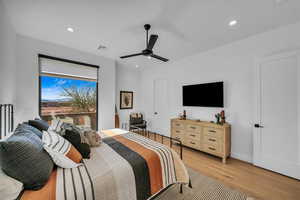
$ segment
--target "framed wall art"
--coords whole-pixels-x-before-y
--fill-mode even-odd
[[[133,92],[131,91],[120,91],[120,109],[133,109]]]

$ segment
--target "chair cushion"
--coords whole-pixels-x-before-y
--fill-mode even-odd
[[[139,124],[143,123],[143,118],[131,118],[130,121],[131,124]]]
[[[23,183],[25,189],[33,190],[37,190],[41,188],[45,185],[49,178],[54,166],[53,162],[51,158],[46,151],[44,151],[42,142],[39,137],[28,130],[19,128],[15,132],[13,135],[6,140],[0,142],[0,161],[2,169],[7,175]]]
[[[140,128],[146,128],[146,124],[136,124],[133,126]]]
[[[36,128],[41,131],[47,131],[49,127],[48,123],[46,121],[38,119],[34,119],[36,120],[30,120],[29,119],[28,124]]]

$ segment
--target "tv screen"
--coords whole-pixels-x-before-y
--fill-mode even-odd
[[[183,106],[189,106],[210,107],[224,107],[223,96],[223,82],[215,82],[213,83],[209,83],[193,85],[189,85],[183,86]]]

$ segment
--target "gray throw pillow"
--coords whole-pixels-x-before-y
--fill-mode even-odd
[[[23,183],[24,185],[24,189],[33,190],[37,190],[43,187],[47,182],[52,172],[54,165],[52,160],[48,153],[43,149],[43,145],[41,139],[30,131],[24,130],[16,129],[15,133],[10,137],[6,140],[0,142],[0,165],[5,173],[9,176]]]

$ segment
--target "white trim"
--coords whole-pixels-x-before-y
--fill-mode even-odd
[[[253,160],[251,155],[244,154],[234,153],[232,151],[231,156],[231,157],[236,159],[250,163],[252,163]]]
[[[276,160],[271,158],[265,158],[255,163],[254,165],[257,166],[264,168],[268,170],[274,171],[274,172],[278,173],[295,178],[300,180],[300,165],[299,165],[295,163],[279,161]]]

